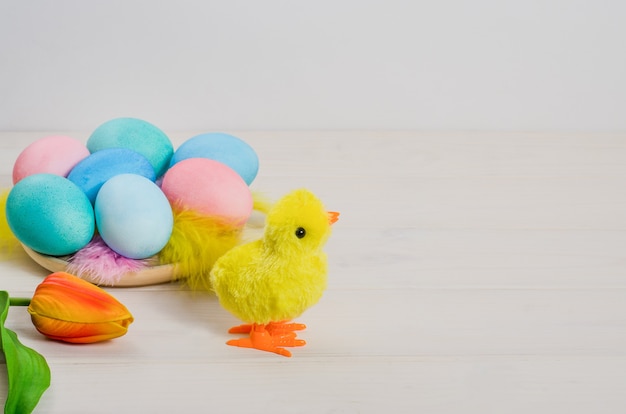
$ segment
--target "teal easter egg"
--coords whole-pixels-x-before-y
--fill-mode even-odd
[[[35,174],[26,177],[19,181],[11,190],[6,202],[6,218],[11,230],[20,242],[33,250],[46,255],[59,256],[72,254],[84,247],[93,237],[95,228],[94,213],[91,204],[83,191],[66,178],[52,174]]]
[[[91,153],[110,148],[126,148],[137,152],[144,156],[152,165],[158,178],[165,172],[169,165],[173,152],[173,147],[171,142],[167,135],[160,129],[151,123],[135,118],[116,118],[104,123],[94,130],[88,139],[86,146]]]
[[[207,133],[192,137],[183,143],[175,152],[170,163],[170,167],[183,160],[190,158],[205,158],[218,161],[228,166],[240,175],[247,185],[251,184],[257,175],[259,167],[259,160],[257,154],[251,146],[241,139],[231,135],[223,133]]]
[[[157,185],[145,177],[134,174],[119,174],[104,183],[97,194],[94,208],[97,229],[104,242],[113,250],[123,256],[134,259],[143,259],[157,254],[168,242],[173,228],[173,214],[168,200]]]

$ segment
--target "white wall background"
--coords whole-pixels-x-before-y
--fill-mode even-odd
[[[626,131],[626,2],[622,0],[456,0],[402,1],[327,0],[173,1],[0,0],[0,130],[89,130],[116,116],[138,116],[167,129],[446,129]]]

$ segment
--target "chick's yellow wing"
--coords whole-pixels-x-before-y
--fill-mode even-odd
[[[253,242],[238,246],[229,251],[216,262],[211,272],[211,284],[222,306],[241,320],[251,322],[254,314],[251,309],[255,307],[248,302],[255,300],[254,292],[257,284],[259,263],[263,262],[260,256],[262,243],[259,239]]]

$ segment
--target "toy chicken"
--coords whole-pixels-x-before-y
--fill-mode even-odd
[[[233,248],[217,260],[211,272],[211,284],[223,307],[247,324],[231,328],[230,333],[244,333],[250,336],[228,341],[229,345],[258,349],[290,357],[291,353],[283,347],[304,346],[305,341],[297,338],[295,331],[304,329],[306,325],[290,322],[319,301],[326,287],[327,275],[327,258],[322,249],[331,232],[331,225],[338,220],[339,213],[327,212],[318,198],[307,189],[300,189],[287,194],[274,205],[267,214],[263,238]]]

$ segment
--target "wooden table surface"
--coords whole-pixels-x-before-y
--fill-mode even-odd
[[[195,294],[174,283],[134,288],[108,288],[136,317],[126,336],[103,343],[79,346],[49,341],[35,331],[25,308],[11,308],[6,325],[17,332],[22,342],[44,354],[52,370],[52,385],[43,396],[35,413],[482,413],[626,413],[626,134],[428,132],[230,131],[254,146],[262,166],[252,188],[275,199],[294,188],[308,187],[341,216],[325,249],[329,258],[329,287],[321,301],[298,320],[309,325],[300,335],[308,345],[293,349],[293,358],[227,346],[228,328],[238,323],[211,294]],[[0,288],[15,296],[30,296],[47,272],[20,253],[0,263]],[[0,133],[0,185],[9,187],[13,162],[25,145],[52,132]],[[169,133],[176,146],[199,131]],[[5,398],[8,383],[4,374],[0,376],[0,398]],[[89,133],[68,133],[85,142]]]

